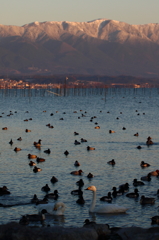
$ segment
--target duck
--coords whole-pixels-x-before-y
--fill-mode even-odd
[[[139,181],[136,179],[134,179],[133,182],[133,186],[136,186],[134,187],[145,185],[145,183],[141,181]]]
[[[83,179],[80,179],[80,180],[76,182],[76,185],[80,186],[78,187],[83,187],[84,186],[84,182]]]
[[[95,176],[91,173],[90,172],[87,176],[87,178],[91,179],[92,178]]]
[[[31,203],[37,203],[39,200],[36,194],[35,193],[32,199],[31,198]]]
[[[138,189],[137,188],[133,190],[135,191],[133,192],[125,194],[127,195],[125,196],[131,198],[135,198],[139,197]]]
[[[77,145],[81,144],[79,141],[75,140],[74,144]]]
[[[48,203],[48,198],[45,196],[42,200],[38,200],[36,203],[36,205],[44,205]]]
[[[50,183],[54,183],[53,184],[59,181],[58,180],[55,176],[53,176],[50,181],[52,182]]]
[[[32,222],[39,221],[41,222],[45,220],[45,214],[48,212],[44,209],[38,214],[28,214],[24,216],[21,217],[24,218],[25,217],[29,222],[32,221],[30,222],[34,221]]]
[[[138,137],[139,135],[139,133],[138,132],[133,135]]]
[[[155,215],[157,216],[153,216],[151,219],[151,224],[159,224],[159,215]]]
[[[73,195],[79,195],[83,193],[81,189],[83,187],[79,186],[79,188],[75,190],[72,190],[71,193]]]
[[[145,204],[154,204],[155,202],[155,198],[147,197],[146,198],[143,194],[140,199],[140,204],[144,205]]]
[[[22,216],[20,220],[19,219],[19,224],[22,225],[28,225],[29,223],[29,218],[28,220],[27,216]]]
[[[34,165],[33,171],[34,173],[42,171],[42,169],[35,166]]]
[[[101,201],[107,201],[105,202],[111,203],[113,198],[112,199],[111,192],[108,192],[108,195],[106,196],[101,197],[100,200]]]
[[[33,145],[36,147],[41,147],[41,141],[43,140],[39,139],[38,142],[34,142]]]
[[[119,186],[120,191],[121,190],[124,192],[128,192],[129,188],[129,183],[126,183]]]
[[[25,132],[31,132],[31,130],[27,129],[26,128]]]
[[[116,163],[114,159],[111,160],[107,162],[110,166],[111,164],[113,167]]]
[[[74,135],[79,135],[79,133],[75,132],[74,131]]]
[[[0,195],[6,195],[10,194],[10,191],[7,190],[9,189],[5,186],[1,187],[0,188]]]
[[[87,150],[89,151],[90,150],[95,150],[95,148],[93,147],[87,146]]]
[[[83,171],[81,169],[77,171],[73,171],[69,174],[76,175],[82,175]]]
[[[83,138],[81,138],[81,142],[87,142],[87,140]]]
[[[58,194],[58,190],[54,190],[54,192],[53,193],[49,193],[44,196],[47,198],[57,200],[59,196]]]
[[[74,164],[74,166],[78,167],[79,165],[80,167],[80,163],[76,160]]]
[[[90,204],[89,212],[94,213],[92,212],[99,213],[125,213],[128,209],[125,207],[115,204],[110,203],[104,204],[103,204],[97,208],[95,210],[96,200],[96,192],[97,190],[95,186],[90,186],[85,190],[89,190],[93,192],[93,196],[91,206]]]
[[[151,176],[159,176],[159,170],[155,170],[155,171],[150,172]]]
[[[38,157],[37,156],[33,154],[28,154],[28,158],[30,159],[34,159]]]
[[[138,147],[137,145],[137,149],[141,149],[143,148],[139,145]]]
[[[9,130],[7,129],[9,128],[6,127],[2,128],[2,130]]]
[[[109,133],[115,133],[115,131],[113,130],[109,130]]]
[[[83,197],[83,192],[81,190],[81,192],[79,195],[78,201],[77,199],[76,203],[77,203],[81,205],[82,205],[86,202],[85,201]]]
[[[85,227],[89,225],[95,225],[97,223],[94,221],[90,221],[89,219],[85,219],[83,227]]]
[[[9,143],[10,145],[14,145],[13,144],[12,138]]]
[[[29,166],[35,166],[37,164],[35,162],[31,161],[29,162]]]
[[[51,153],[51,150],[49,149],[45,150],[44,149],[44,153],[49,154]]]
[[[114,187],[111,189],[113,190],[112,195],[115,199],[117,196],[120,196],[124,194],[124,190],[122,189],[117,190],[117,189],[118,188]]]
[[[66,156],[70,153],[66,150],[64,153]]]
[[[21,148],[15,147],[14,150],[16,152],[21,151]]]
[[[40,189],[45,192],[49,192],[50,190],[50,186],[49,188],[48,184],[47,184]]]
[[[148,175],[141,177],[141,180],[146,181],[151,181],[151,174],[149,172]]]
[[[64,215],[64,214],[66,207],[64,203],[62,202],[56,202],[58,203],[53,204],[55,203],[49,203],[44,205],[46,206],[42,205],[38,205],[37,207],[39,211],[42,211],[40,210],[45,209],[49,215]]]
[[[39,163],[40,162],[45,162],[45,160],[46,159],[37,157],[36,161]]]
[[[147,167],[149,167],[151,165],[148,163],[143,162],[145,161],[141,161],[140,165],[142,168]]]
[[[22,138],[20,137],[16,140],[21,141],[22,141]]]
[[[97,127],[93,127],[96,129],[100,129],[100,126],[95,126]]]
[[[149,136],[147,139],[146,144],[148,145],[152,145],[153,143],[154,142],[150,139],[153,139]]]

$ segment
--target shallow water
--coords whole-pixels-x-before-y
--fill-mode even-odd
[[[99,223],[107,223],[111,226],[132,226],[151,227],[151,217],[158,214],[159,199],[156,195],[159,184],[159,179],[153,176],[151,182],[145,182],[145,186],[138,187],[140,196],[142,195],[155,197],[156,201],[154,205],[148,205],[144,206],[140,205],[140,197],[136,200],[127,198],[125,195],[117,197],[113,202],[128,208],[127,214],[89,214],[89,207],[92,197],[92,192],[83,190],[83,195],[86,202],[82,207],[75,202],[79,198],[70,194],[72,190],[77,189],[76,181],[82,178],[85,184],[84,189],[90,185],[95,185],[97,188],[97,205],[104,204],[98,199],[111,191],[113,186],[117,187],[121,184],[128,182],[130,186],[129,192],[133,192],[134,188],[132,183],[134,178],[140,179],[140,177],[145,175],[149,172],[158,169],[159,125],[158,121],[159,117],[159,93],[158,89],[84,89],[68,90],[65,93],[58,96],[45,90],[0,90],[0,134],[0,186],[6,185],[12,194],[0,197],[0,204],[13,205],[12,207],[0,207],[0,224],[15,221],[19,222],[21,215],[34,213],[38,213],[34,204],[30,204],[31,199],[35,193],[41,200],[46,194],[41,191],[41,187],[48,183],[52,192],[57,188],[59,193],[58,201],[66,203],[66,209],[64,217],[56,217],[50,216],[46,218],[46,224],[68,226],[82,226],[85,219],[88,218]],[[45,158],[46,162],[36,164],[43,170],[38,173],[34,173],[32,169],[28,164],[29,160],[27,156],[30,153]],[[72,176],[69,172],[81,169],[84,171],[83,176]],[[37,141],[42,138],[42,146],[40,151],[33,146],[33,141]],[[151,166],[148,168],[143,169],[139,166],[141,161],[148,162]],[[79,142],[81,138],[85,138],[88,142],[78,145],[74,145],[75,138]],[[146,140],[149,135],[155,143],[149,147],[146,144]],[[60,180],[54,185],[49,181],[53,175]],[[113,167],[106,163],[114,158],[117,164]],[[89,172],[94,173],[94,178],[90,180],[86,177]],[[47,156],[43,151],[49,148],[51,149],[51,154]],[[86,146],[95,147],[95,151],[87,151]],[[81,166],[77,168],[74,167],[75,160],[79,161]],[[23,150],[19,152],[14,152],[14,147],[19,147]],[[54,126],[53,130],[45,126],[49,123]],[[94,129],[96,121],[101,129]],[[14,142],[11,147],[8,143],[11,138]],[[65,149],[69,151],[67,158],[64,154]],[[24,129],[30,129],[32,132],[26,133]],[[17,141],[17,137],[22,137],[23,141]],[[78,137],[73,135],[75,131],[79,133]],[[141,151],[136,148],[138,145],[142,146]],[[133,136],[136,132],[140,133],[138,137]],[[115,133],[109,134],[110,129],[115,131]],[[3,127],[8,127],[7,131],[2,130]],[[26,122],[23,120],[31,118],[33,119]],[[14,115],[8,116],[11,110]],[[90,122],[91,117],[95,117],[92,122]],[[81,117],[83,113],[86,117]],[[127,130],[122,130],[124,126]]]

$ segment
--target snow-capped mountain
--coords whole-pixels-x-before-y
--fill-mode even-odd
[[[159,24],[153,23],[142,25],[132,25],[122,22],[106,19],[99,19],[94,21],[84,22],[69,22],[65,21],[61,22],[34,22],[20,27],[16,26],[12,26],[0,25],[0,73],[11,72],[20,73],[35,72],[43,74],[44,72],[50,74],[70,73],[85,74],[116,75],[150,76],[159,76]]]

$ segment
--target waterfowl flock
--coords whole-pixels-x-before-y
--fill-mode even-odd
[[[50,121],[50,124],[44,124],[47,133],[45,137],[39,132],[37,132],[29,121],[32,119],[34,124],[34,118],[28,118],[23,121],[25,132],[19,139],[14,133],[14,138],[10,131],[10,126],[0,128],[7,131],[2,134],[8,134],[8,139],[5,144],[8,145],[8,150],[15,150],[17,156],[25,154],[28,167],[28,171],[33,174],[32,179],[35,179],[32,185],[36,184],[35,194],[30,194],[30,204],[33,204],[33,212],[37,211],[36,214],[23,214],[19,221],[20,224],[27,225],[32,221],[45,221],[48,215],[67,215],[69,208],[67,205],[67,197],[72,204],[72,207],[76,207],[76,204],[81,205],[82,209],[86,209],[88,213],[103,214],[130,213],[132,205],[128,203],[135,201],[136,206],[155,205],[158,199],[157,194],[154,198],[154,193],[147,190],[145,194],[144,191],[147,185],[149,190],[155,180],[158,181],[158,166],[154,165],[150,158],[141,157],[143,149],[152,149],[156,143],[152,142],[152,137],[148,136],[146,141],[142,137],[142,132],[134,134],[137,138],[132,137],[132,142],[135,142],[134,147],[142,150],[140,152],[136,150],[139,158],[138,165],[136,166],[139,170],[129,175],[129,159],[123,166],[123,171],[127,171],[128,177],[124,179],[120,173],[121,178],[117,179],[120,176],[112,176],[116,169],[121,168],[119,155],[117,161],[111,158],[117,158],[117,156],[107,157],[107,154],[111,145],[113,146],[115,140],[120,130],[121,135],[129,134],[129,130],[128,126],[120,128],[116,125],[115,130],[103,129],[103,125],[99,118],[97,123],[93,121],[99,116],[90,117],[89,111],[85,112],[76,117],[77,121],[84,121],[91,124],[99,125],[90,127],[89,131],[94,131],[96,141],[91,138],[83,129],[77,128],[77,132],[73,129],[70,135],[71,143],[71,147],[65,143],[69,140],[63,136],[63,142],[54,146],[55,139],[54,136],[54,131],[56,131],[56,124],[52,125],[51,120],[46,118],[46,121]],[[102,131],[105,131],[105,153],[103,161],[98,164],[98,157],[101,158],[99,146],[100,138]],[[5,182],[1,182],[0,197],[8,194],[8,198],[13,194],[8,183],[6,189],[4,187]],[[67,190],[64,195],[58,188],[62,185],[61,191],[64,187],[67,180],[71,181]],[[102,177],[106,183],[108,178],[112,178],[108,185],[104,183],[104,187],[97,183]],[[159,224],[159,216],[149,216],[153,223]],[[58,120],[63,120],[61,126],[64,125],[68,115],[66,111],[61,114],[65,114],[65,118],[58,117]],[[106,174],[100,175],[96,169],[95,165],[99,166],[100,172],[106,168]],[[55,114],[48,112],[52,119],[61,111],[56,111]],[[83,161],[84,154],[86,154],[90,165]],[[40,178],[40,172],[45,173],[45,181]],[[42,192],[41,195],[36,194],[37,185]],[[113,112],[102,113],[105,111],[99,111],[101,115],[109,113],[110,116]],[[48,134],[52,134],[52,142],[50,142],[50,137],[47,139]],[[52,168],[47,168],[47,164],[52,162]],[[93,195],[91,203],[91,196],[88,192],[91,191]],[[37,184],[36,181],[43,182],[43,185]],[[74,190],[74,185],[78,185],[77,189]],[[64,136],[64,131],[58,133]],[[87,192],[83,190],[84,184],[86,188]],[[28,123],[31,130],[26,128]],[[48,111],[43,111],[43,114],[47,114]],[[122,116],[118,119],[118,123],[121,120]],[[23,142],[27,142],[27,148]],[[57,155],[56,149],[60,149]],[[109,141],[109,148],[106,145]],[[72,112],[78,114],[79,111]],[[49,133],[49,128],[53,128]],[[30,148],[28,143],[30,138]],[[76,161],[74,156],[78,156]],[[54,168],[54,158],[56,166]],[[78,169],[79,166],[84,170]],[[124,115],[124,109],[121,114]],[[100,129],[96,132],[94,129]],[[25,133],[31,132],[31,135]],[[76,155],[72,156],[74,151]],[[107,126],[112,128],[115,126]],[[50,172],[47,175],[46,171]],[[126,130],[121,132],[121,130]],[[35,136],[33,140],[34,133]]]

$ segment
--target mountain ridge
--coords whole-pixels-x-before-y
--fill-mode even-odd
[[[85,22],[72,22],[64,21],[58,22],[54,21],[38,22],[29,23],[22,26],[0,25],[0,72],[5,73],[7,72],[23,74],[34,71],[30,69],[36,69],[36,73],[44,74],[70,74],[75,73],[84,74],[129,75],[147,77],[153,76],[158,77],[159,75],[159,23],[152,23],[141,25],[131,25],[127,23],[104,18]]]

